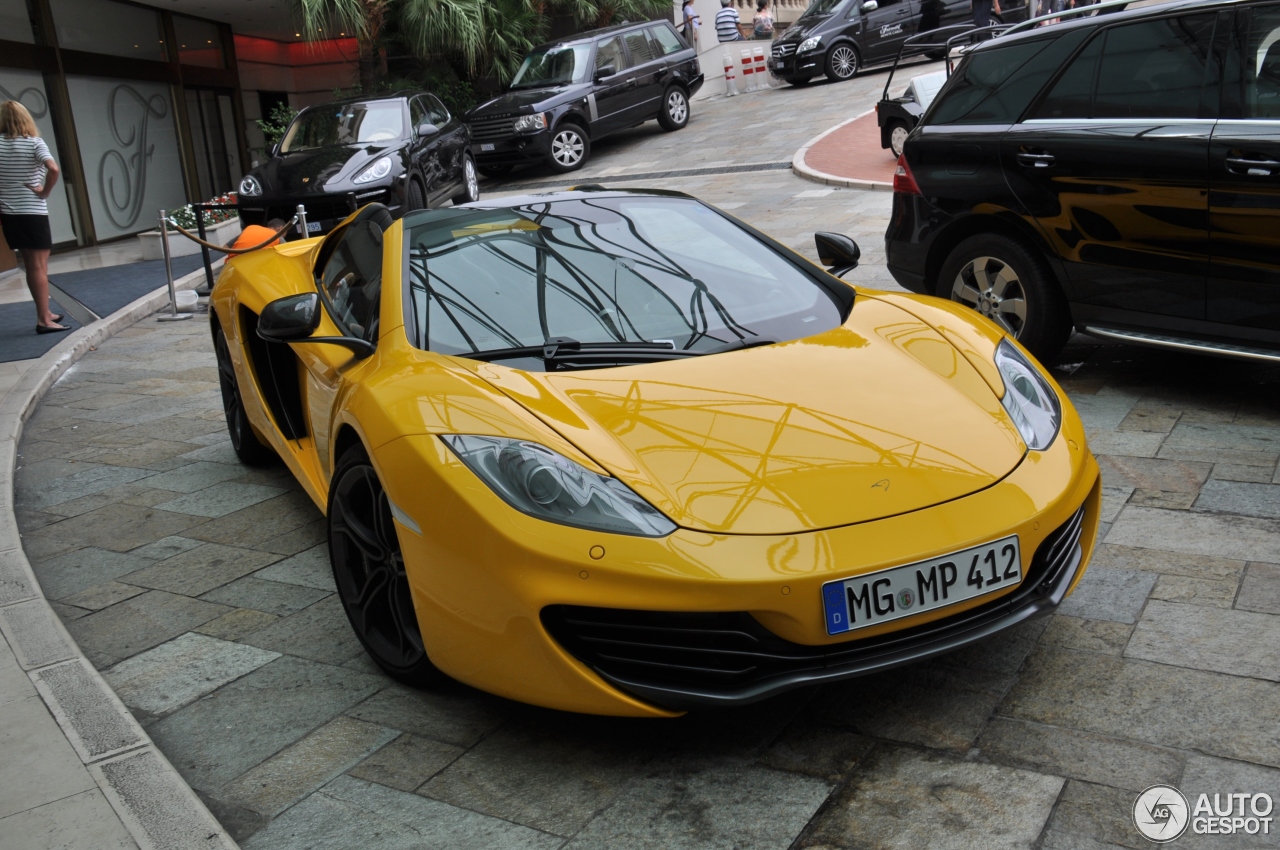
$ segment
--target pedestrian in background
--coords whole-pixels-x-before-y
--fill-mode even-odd
[[[753,21],[753,37],[758,40],[771,40],[774,35],[774,21],[769,8],[769,0],[757,0],[757,11]]]
[[[983,28],[991,25],[991,16],[993,9],[993,0],[972,0],[973,20],[975,28]],[[1000,10],[999,2],[994,2],[994,11],[998,14]]]
[[[9,247],[20,254],[27,282],[37,313],[36,333],[53,333],[70,329],[58,324],[62,316],[52,314],[49,308],[48,258],[52,247],[51,231],[46,201],[57,182],[60,172],[30,113],[22,104],[11,100],[0,104],[0,228]]]
[[[684,0],[683,7],[683,16],[684,24],[682,30],[682,34],[688,43],[696,50],[698,49],[697,39],[697,35],[700,24],[700,18],[694,14],[693,4],[694,0]]]
[[[740,18],[736,9],[732,7],[733,0],[721,0],[722,8],[716,15],[715,23],[718,39],[721,43],[739,41],[743,39],[739,28]]]

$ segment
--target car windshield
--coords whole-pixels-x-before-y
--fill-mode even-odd
[[[522,89],[585,82],[590,49],[590,45],[575,45],[573,46],[559,46],[529,54],[517,71],[509,87],[513,89]]]
[[[556,199],[509,208],[437,211],[409,225],[406,324],[414,344],[432,351],[489,360],[536,372],[552,367],[553,356],[539,357],[525,349],[565,340],[586,350],[594,346],[627,353],[623,360],[667,359],[797,339],[835,328],[842,322],[842,304],[815,276],[726,217],[693,199],[617,195]]]
[[[287,132],[280,149],[283,154],[338,145],[391,142],[401,138],[404,132],[403,108],[399,101],[380,101],[367,103],[323,105],[306,110],[297,117]]]
[[[801,16],[798,20],[807,18],[824,16],[829,14],[844,2],[844,0],[814,0]]]

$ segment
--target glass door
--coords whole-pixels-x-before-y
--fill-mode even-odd
[[[209,89],[187,88],[185,92],[198,181],[198,195],[201,200],[207,200],[235,189],[242,176],[230,94]]]

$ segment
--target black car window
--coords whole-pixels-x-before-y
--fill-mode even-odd
[[[450,115],[446,107],[433,95],[428,95],[423,98],[426,102],[428,119],[438,127],[443,127],[450,121]]]
[[[667,342],[677,349],[703,353],[744,341],[788,341],[832,330],[841,324],[845,308],[833,292],[794,262],[728,218],[690,198],[614,197],[541,202],[512,208],[461,210],[427,219],[408,227],[408,316],[410,337],[420,348],[455,355],[542,344],[555,337],[568,337],[583,343]],[[542,370],[542,361],[525,356],[503,360],[511,367]]]
[[[1086,119],[1090,117],[1092,105],[1092,97],[1099,59],[1105,39],[1103,35],[1098,35],[1076,57],[1055,83],[1032,117],[1039,119]]]
[[[637,29],[623,35],[632,64],[638,66],[657,59],[660,55],[656,51],[643,29]]]
[[[646,30],[661,48],[662,54],[670,55],[686,48],[677,35],[667,25],[657,25]]]
[[[594,67],[597,74],[606,66],[612,66],[616,74],[628,66],[621,36],[614,36],[602,40],[597,43]]]
[[[1160,19],[1115,27],[1107,31],[1095,89],[1092,118],[1200,118],[1201,92],[1209,65],[1216,14],[1199,15]]]
[[[996,97],[997,93],[1019,73],[1021,68],[1052,43],[1052,38],[1032,41],[1021,41],[1005,47],[985,49],[969,55],[962,63],[946,86],[928,119],[929,124],[959,124],[1014,123],[1036,92],[1029,93],[1019,103]]]
[[[1233,91],[1229,99],[1234,102],[1230,115],[1247,119],[1280,119],[1280,6],[1270,5],[1255,8],[1238,16],[1233,48],[1235,70]]]
[[[427,110],[423,97],[419,96],[414,98],[410,102],[410,121],[415,133],[417,128],[425,121],[430,120],[426,118]]]
[[[830,14],[845,0],[813,0],[813,1],[798,20],[823,16]]]
[[[353,221],[345,230],[326,262],[321,276],[320,285],[330,311],[351,335],[371,340],[375,337],[380,300],[382,261],[383,231],[373,220]]]

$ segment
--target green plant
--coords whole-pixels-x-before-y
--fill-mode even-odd
[[[277,143],[282,139],[289,126],[299,112],[286,104],[280,103],[275,106],[268,117],[256,120],[256,123],[265,136],[268,147]]]
[[[188,204],[183,207],[169,211],[168,220],[170,224],[178,226],[191,232],[195,232],[197,227],[196,214],[192,206]],[[203,210],[203,216],[206,227],[237,217],[238,211],[234,207],[227,209]],[[211,199],[209,203],[233,205],[237,203],[237,194],[233,192]]]

